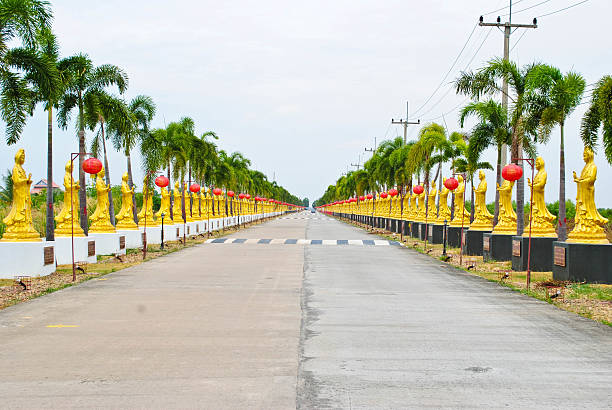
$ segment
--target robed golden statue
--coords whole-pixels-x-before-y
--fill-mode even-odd
[[[40,235],[33,226],[32,222],[31,205],[30,188],[32,183],[31,174],[26,175],[25,171],[22,166],[25,161],[25,150],[19,149],[15,156],[15,164],[12,171],[13,194],[12,205],[8,215],[3,219],[6,229],[1,240],[9,242],[17,241],[22,242],[36,242],[41,241]]]
[[[458,185],[454,192],[455,195],[454,200],[454,216],[451,222],[450,226],[456,227],[460,227],[462,226],[467,227],[470,222],[470,214],[466,211],[464,206],[465,184],[464,180],[462,175],[458,175]]]
[[[443,187],[439,194],[439,204],[438,217],[435,222],[439,225],[443,225],[446,220],[447,224],[451,219],[451,212],[448,206],[448,200],[447,198],[450,191],[443,183]],[[447,179],[444,177],[443,182]]]
[[[594,162],[594,152],[589,148],[585,146],[583,157],[585,165],[579,177],[573,172],[574,181],[577,185],[576,212],[574,229],[569,233],[567,242],[598,244],[607,244],[609,242],[604,231],[604,227],[608,220],[599,214],[594,201],[594,186],[597,176],[597,168]]]
[[[173,207],[173,220],[174,224],[183,224],[184,222],[182,215],[182,194],[179,188],[179,182],[177,181],[174,186],[173,195],[174,202]]]
[[[133,214],[134,208],[133,200],[134,188],[130,188],[128,181],[129,177],[127,172],[125,172],[122,177],[121,193],[122,199],[122,205],[120,211],[116,216],[116,229],[127,230],[137,230],[139,226],[135,223]]]
[[[527,179],[528,185],[532,191],[532,195],[533,199],[532,212],[530,223],[525,229],[523,235],[525,237],[529,236],[531,229],[531,236],[536,237],[557,237],[553,223],[555,216],[550,212],[546,206],[544,192],[547,179],[547,173],[545,169],[544,160],[539,155],[534,163],[537,171],[533,181]]]
[[[500,187],[497,183],[497,190],[499,193],[499,211],[498,222],[493,229],[493,233],[495,234],[516,235],[517,227],[517,217],[512,204],[512,192],[514,184],[514,181],[505,180]]]
[[[435,180],[434,183],[431,188],[428,194],[428,202],[427,215],[426,217],[428,222],[436,221],[437,217],[437,210],[436,203],[437,189],[435,186]]]
[[[486,198],[487,184],[484,171],[480,169],[479,174],[479,178],[480,182],[475,190],[474,219],[470,226],[469,230],[480,231],[493,231],[493,215],[488,210],[486,206]]]
[[[170,194],[166,187],[161,187],[161,201],[160,208],[156,214],[155,213],[156,218],[161,219],[163,213],[165,218],[170,218],[172,210],[171,207]],[[168,221],[168,219],[165,220]]]
[[[74,236],[84,236],[84,232],[79,223],[79,200],[78,193],[80,186],[77,178],[76,180],[72,177],[73,165],[72,161],[68,161],[65,166],[64,187],[65,188],[62,208],[59,214],[54,218],[56,222],[56,227],[54,232],[55,236],[63,237],[70,236],[74,230]]]
[[[143,182],[143,188],[142,192],[143,196],[143,204],[141,209],[137,216],[138,218],[138,223],[141,225],[153,226],[159,225],[159,221],[155,220],[154,216],[153,207],[153,191],[148,188],[146,178]]]
[[[115,227],[110,223],[109,202],[109,196],[110,186],[104,182],[105,171],[103,167],[95,176],[96,180],[96,184],[97,206],[94,212],[89,218],[91,223],[89,229],[90,233],[115,233]],[[91,178],[95,178],[93,174]]]

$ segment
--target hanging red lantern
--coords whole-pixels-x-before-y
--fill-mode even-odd
[[[271,203],[272,202],[274,202],[274,199],[271,198],[267,201]]]
[[[83,170],[87,173],[91,174],[95,174],[99,173],[102,169],[102,163],[97,158],[93,157],[92,157],[85,160],[82,165]]]
[[[393,188],[389,190],[389,195],[391,195],[393,197],[397,195],[398,195],[398,190],[394,188]]]
[[[413,192],[418,195],[422,194],[424,191],[424,187],[421,185],[417,185],[413,187]]]
[[[222,191],[220,188],[214,188],[213,190],[213,194],[217,196],[221,195]]]
[[[380,195],[381,198],[386,199],[388,195],[386,192],[381,192]]]
[[[227,192],[227,195],[231,198],[233,198],[235,194],[234,192],[230,190],[230,191]]]
[[[189,190],[193,193],[195,193],[199,192],[201,188],[199,184],[195,183],[189,187]]]
[[[247,193],[246,195],[246,199],[248,200],[251,199],[251,195]]]
[[[523,172],[522,168],[515,164],[512,163],[507,165],[502,169],[502,177],[506,180],[511,181],[515,181],[521,178]]]
[[[244,193],[240,193],[238,196],[241,200],[245,198],[246,195]]]
[[[167,187],[169,183],[169,179],[165,176],[161,175],[162,176],[158,176],[155,180],[155,184],[159,187],[162,188]]]
[[[360,201],[364,201],[365,199],[365,197],[364,196],[360,196],[359,199]]]
[[[444,181],[444,186],[448,189],[452,191],[453,191],[458,187],[458,183],[459,184],[457,179],[453,177],[450,177]]]
[[[371,194],[367,194],[367,199],[372,199],[373,197],[373,195]]]

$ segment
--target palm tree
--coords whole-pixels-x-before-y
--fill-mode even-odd
[[[462,109],[460,115],[460,125],[462,128],[467,117],[473,116],[478,119],[478,123],[472,128],[470,140],[476,152],[481,152],[488,147],[492,145],[496,146],[497,150],[497,156],[496,177],[497,183],[501,185],[502,151],[504,145],[511,143],[511,131],[507,119],[507,114],[502,105],[491,99],[484,101],[471,102]],[[499,195],[496,190],[495,199],[494,225],[496,224],[499,212]]]
[[[54,60],[40,50],[38,42],[41,32],[50,30],[52,15],[48,2],[41,0],[0,0],[0,115],[6,124],[6,140],[9,145],[18,142],[25,125],[27,116],[32,110],[37,101],[38,95],[30,87],[33,82],[38,90],[55,90],[58,84],[57,71]],[[16,41],[20,43],[20,47],[10,47]]]
[[[57,69],[57,64],[59,53],[59,48],[55,37],[49,28],[45,28],[40,29],[37,36],[37,55],[51,64],[57,78],[57,80],[50,83],[40,76],[32,72],[26,74],[26,78],[32,85],[33,91],[32,104],[32,109],[39,103],[43,104],[44,110],[47,111],[48,122],[47,133],[47,186],[46,199],[47,203],[46,220],[46,241],[54,241],[53,187],[53,174],[52,170],[53,166],[53,107],[57,105],[63,87],[61,74]]]
[[[58,68],[66,74],[66,86],[64,94],[60,99],[58,117],[59,124],[63,129],[67,128],[71,112],[76,108],[78,112],[77,122],[79,143],[79,181],[80,185],[79,198],[81,204],[86,204],[86,193],[85,176],[82,167],[85,151],[85,122],[84,103],[89,97],[89,93],[96,93],[110,85],[116,85],[121,94],[126,90],[128,83],[127,75],[118,67],[110,64],[94,67],[92,62],[86,54],[78,54],[59,61]],[[82,206],[80,213],[81,226],[87,234],[88,226],[86,207]]]
[[[612,76],[603,76],[597,83],[592,93],[591,103],[582,120],[581,129],[581,136],[585,145],[596,151],[597,146],[598,133],[601,126],[603,131],[602,140],[607,161],[612,164]]]
[[[455,82],[458,93],[469,95],[475,100],[479,100],[481,96],[490,96],[502,92],[501,81],[506,80],[511,91],[508,96],[511,104],[507,117],[512,131],[511,138],[511,161],[522,167],[522,162],[517,159],[521,157],[521,150],[526,148],[532,150],[530,137],[535,135],[535,130],[527,119],[528,113],[525,95],[528,90],[527,85],[527,80],[535,65],[531,64],[521,68],[516,63],[499,58],[488,61],[486,66],[477,72],[463,72]],[[517,181],[516,199],[517,207],[517,234],[521,235],[524,228],[524,176]]]
[[[560,130],[560,164],[559,169],[560,175],[559,198],[559,226],[558,235],[560,240],[564,241],[567,237],[565,190],[565,164],[564,141],[564,126],[567,118],[580,103],[586,84],[584,78],[579,74],[572,72],[563,75],[559,69],[545,64],[538,64],[530,73],[528,77],[528,85],[529,91],[527,100],[530,106],[532,120],[538,124],[538,133],[542,141],[548,140],[553,127],[559,124]]]

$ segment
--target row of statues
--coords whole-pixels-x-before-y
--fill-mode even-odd
[[[222,195],[215,201],[213,197],[202,191],[198,193],[192,192],[190,201],[190,194],[186,184],[182,192],[177,181],[173,193],[175,206],[171,207],[170,194],[166,188],[161,188],[161,206],[156,214],[153,210],[153,192],[143,183],[143,206],[137,216],[139,223],[151,226],[159,225],[161,216],[172,217],[174,223],[198,221],[210,218],[226,217],[235,214],[247,215],[255,213],[255,205],[253,200],[236,200],[229,212],[221,202],[225,199]],[[15,156],[15,164],[12,171],[13,197],[11,209],[3,220],[6,229],[0,241],[41,241],[40,233],[33,227],[31,197],[30,192],[32,181],[31,174],[26,175],[23,165],[25,161],[25,150],[19,149]],[[90,222],[89,233],[113,233],[117,230],[139,230],[138,224],[134,221],[134,188],[129,186],[127,173],[123,173],[121,188],[121,208],[116,217],[116,227],[111,223],[109,208],[109,192],[111,188],[104,180],[105,171],[103,167],[98,173],[91,176],[95,178],[96,200],[96,208],[89,218]],[[61,210],[55,218],[56,225],[55,236],[84,236],[84,232],[79,223],[79,214],[80,206],[78,192],[80,188],[79,181],[72,176],[73,163],[69,160],[65,167],[63,205]],[[265,212],[270,212],[273,205],[261,204]],[[182,201],[186,204],[186,221],[183,220]]]
[[[514,186],[514,181],[505,180],[501,185],[497,184],[497,191],[499,195],[499,211],[497,225],[493,225],[494,216],[488,210],[486,204],[487,183],[482,169],[478,174],[479,182],[474,191],[475,196],[474,207],[474,219],[470,224],[470,213],[464,208],[465,182],[462,176],[458,176],[458,186],[454,191],[454,214],[453,219],[446,199],[450,191],[444,186],[440,192],[433,185],[428,193],[423,192],[419,194],[413,193],[406,195],[404,199],[388,197],[384,199],[379,196],[376,201],[361,202],[361,210],[356,203],[338,205],[355,209],[361,214],[420,222],[439,224],[449,222],[452,227],[465,226],[472,230],[493,232],[494,234],[517,235],[517,216],[512,203],[512,193]],[[604,229],[608,220],[600,215],[595,205],[594,196],[594,184],[597,173],[593,151],[585,147],[583,158],[585,165],[579,177],[574,171],[574,180],[577,184],[576,212],[574,229],[568,235],[568,242],[609,244]],[[555,216],[547,209],[544,194],[547,177],[544,161],[540,156],[535,161],[536,173],[532,182],[528,177],[527,182],[532,191],[533,199],[532,215],[523,235],[528,237],[530,230],[533,237],[557,237],[554,225]],[[427,211],[425,207],[425,199],[426,195],[428,200]],[[436,196],[440,205],[436,208]]]

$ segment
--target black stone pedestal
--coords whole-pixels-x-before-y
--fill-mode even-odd
[[[461,234],[462,228],[460,227],[455,227],[449,226],[447,229],[447,233],[448,237],[447,241],[449,247],[460,248],[461,246]],[[463,228],[464,232],[468,230],[468,226],[467,226]]]
[[[395,227],[394,232],[398,234],[402,233],[402,221],[397,219],[395,221]]]
[[[406,236],[410,236],[410,222],[408,221],[401,221],[401,226],[403,226],[403,235]]]
[[[486,261],[492,260],[499,261],[511,261],[512,257],[512,241],[513,235],[494,234],[490,233],[483,233],[483,260]]]
[[[472,230],[468,229],[465,235],[464,254],[474,256],[483,256],[483,233],[491,233],[491,231],[482,231]]]
[[[553,278],[557,280],[581,282],[584,281],[592,283],[612,284],[612,244],[589,244],[571,243],[555,241],[553,244]]]
[[[428,229],[427,229],[429,224],[421,223],[420,226],[419,239],[424,241],[426,238],[428,233]]]
[[[441,244],[443,243],[444,231],[444,225],[442,225],[430,224],[428,230],[428,241],[433,244]]]
[[[416,238],[418,239],[420,234],[420,225],[422,225],[418,222],[411,222],[411,237]]]
[[[530,270],[540,272],[547,272],[552,271],[553,253],[553,244],[558,238],[551,238],[531,237],[531,244]],[[527,269],[529,250],[529,238],[521,236],[513,236],[512,243],[512,269],[516,271],[526,271]]]

